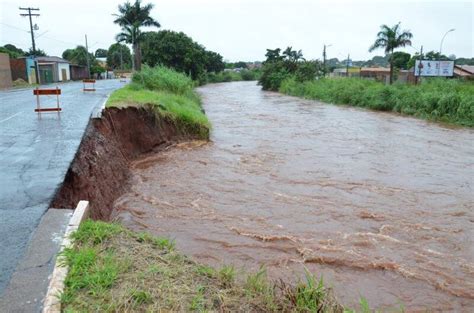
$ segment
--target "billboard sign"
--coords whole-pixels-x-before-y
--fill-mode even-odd
[[[436,76],[449,77],[453,76],[454,68],[454,61],[445,61],[423,60],[416,60],[415,67],[415,76]]]

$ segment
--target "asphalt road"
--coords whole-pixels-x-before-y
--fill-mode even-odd
[[[111,92],[125,84],[115,80],[105,80],[96,82],[96,92],[82,92],[82,82],[67,83],[58,85],[62,92],[60,99],[62,113],[42,113],[40,117],[34,110],[36,106],[36,100],[31,89],[21,90],[0,91],[0,295],[2,294],[18,262],[25,252],[25,248],[41,218],[46,211],[57,189],[61,184],[78,148],[92,112],[101,106]],[[55,96],[43,96],[44,106],[56,106]],[[55,84],[41,88],[55,88]]]

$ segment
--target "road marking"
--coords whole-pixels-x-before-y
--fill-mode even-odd
[[[2,120],[0,120],[0,123],[4,122],[11,119],[16,116],[24,112],[22,112],[21,110],[21,112],[17,112],[16,114],[11,115],[11,116],[6,118]]]

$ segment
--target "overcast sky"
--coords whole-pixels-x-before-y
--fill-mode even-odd
[[[373,42],[381,24],[393,25],[401,21],[402,28],[411,30],[414,36],[413,47],[404,50],[412,54],[423,45],[425,51],[439,50],[441,39],[447,30],[454,28],[454,32],[447,34],[442,51],[446,55],[454,54],[458,57],[473,57],[474,33],[473,17],[474,13],[473,1],[424,0],[412,1],[403,0],[393,1],[359,1],[275,0],[142,0],[156,4],[151,15],[166,29],[184,32],[209,49],[218,52],[228,61],[246,60],[244,61],[263,60],[266,48],[293,46],[294,49],[302,49],[306,59],[322,58],[323,44],[332,45],[327,50],[328,58],[346,59],[348,52],[354,60],[368,59],[375,55],[384,55],[382,50],[369,53],[368,48]],[[65,49],[74,47],[79,44],[84,45],[84,34],[88,35],[90,51],[107,47],[114,42],[115,34],[119,32],[119,27],[113,23],[112,14],[117,12],[117,5],[125,1],[105,0],[0,0],[0,45],[10,43],[27,50],[31,45],[28,19],[19,16],[18,5],[40,8],[40,17],[33,19],[40,29],[36,32],[37,47],[44,50],[50,55],[60,56]]]

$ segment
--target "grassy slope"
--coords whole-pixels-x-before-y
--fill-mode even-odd
[[[132,83],[112,93],[107,103],[107,107],[148,106],[154,108],[159,114],[169,117],[178,122],[179,125],[184,125],[196,130],[202,137],[208,137],[209,130],[211,126],[206,116],[202,110],[199,96],[193,91],[194,83],[186,76],[164,67],[158,67],[156,68],[145,68],[140,72],[133,75]]]
[[[66,288],[60,298],[65,312],[118,312],[131,311],[147,312],[170,311],[207,311],[274,312],[279,311],[320,312],[342,312],[343,308],[335,302],[331,294],[323,285],[308,274],[305,281],[295,286],[289,286],[282,283],[275,285],[268,281],[263,270],[239,280],[233,267],[226,266],[218,270],[194,262],[175,251],[173,243],[166,238],[156,238],[146,234],[134,233],[118,225],[88,220],[79,229],[73,236],[75,247],[62,252],[70,269],[65,282]]]
[[[342,78],[338,79],[325,79],[300,83],[292,79],[285,80],[280,87],[280,91],[286,94],[324,101],[330,103],[351,105],[376,110],[391,111],[427,119],[474,127],[474,83],[455,80],[429,80],[418,86],[403,84],[398,84],[387,86],[375,81],[355,78]]]

